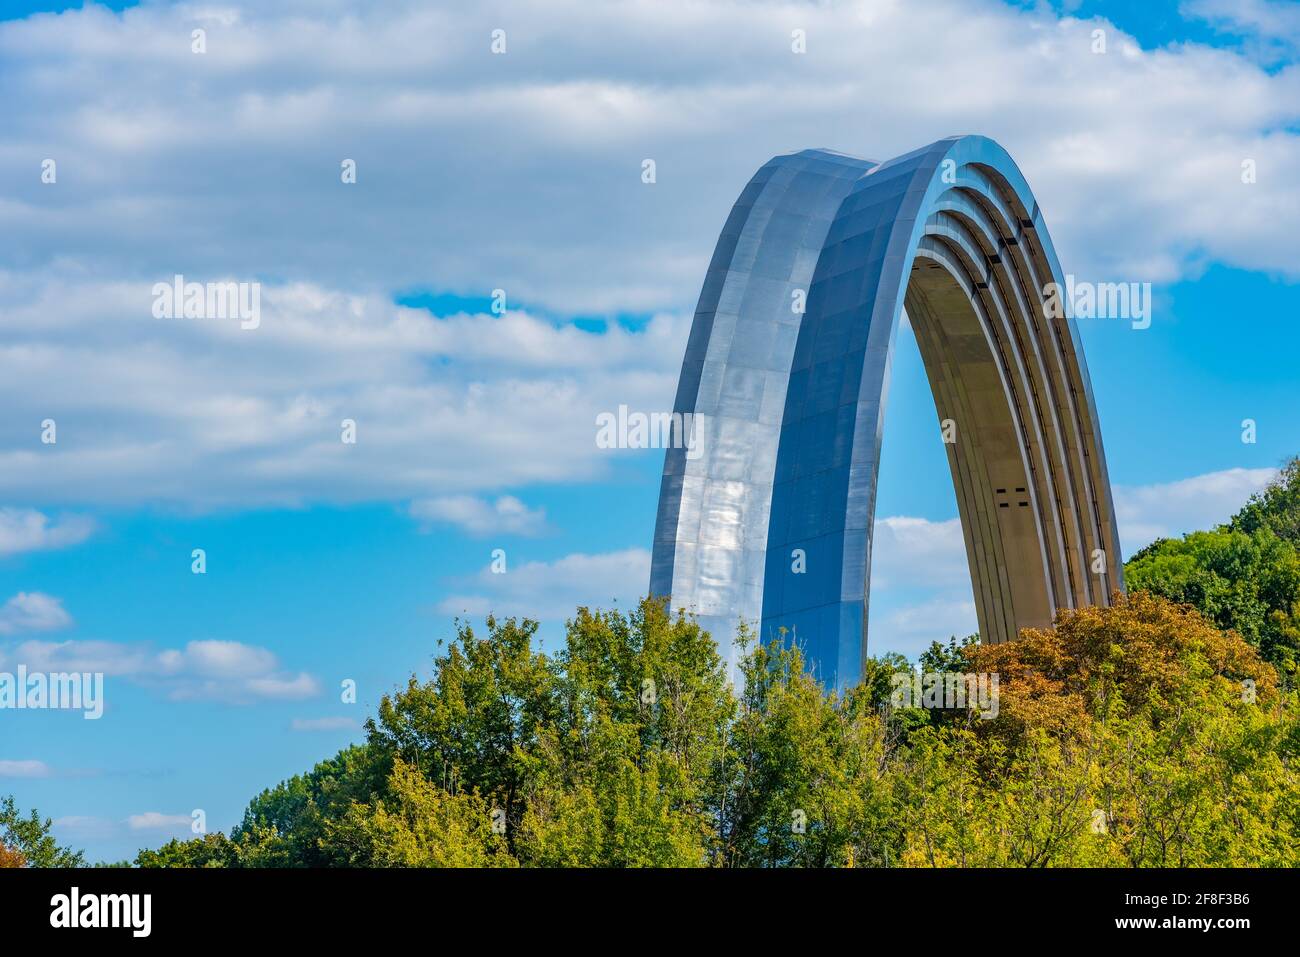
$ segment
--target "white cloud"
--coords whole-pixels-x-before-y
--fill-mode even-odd
[[[1183,12],[1209,21],[1212,26],[1226,33],[1243,36],[1247,39],[1246,47],[1252,54],[1265,60],[1279,59],[1300,49],[1300,8],[1291,0],[1184,0],[1182,7]]]
[[[1276,468],[1234,468],[1175,481],[1141,486],[1114,486],[1113,496],[1123,549],[1126,557],[1159,537],[1176,537],[1191,531],[1209,529],[1228,521],[1247,501],[1251,495],[1267,486],[1279,475]]]
[[[63,607],[60,599],[40,592],[20,592],[8,600],[0,609],[0,635],[9,635],[30,632],[56,630],[70,626],[73,620]]]
[[[442,601],[438,610],[448,614],[515,616],[558,622],[571,618],[579,605],[609,609],[616,604],[627,610],[649,591],[650,555],[649,550],[633,548],[604,554],[570,554],[552,562],[533,561],[514,567],[507,561],[505,574],[493,573],[490,563],[467,583],[468,587]]]
[[[954,131],[979,130],[1006,144],[1033,185],[1066,268],[1082,278],[1154,281],[1192,274],[1214,260],[1296,277],[1300,260],[1300,180],[1278,173],[1300,165],[1300,67],[1268,70],[1243,53],[1187,44],[1145,51],[1112,25],[980,0],[823,5],[796,2],[681,4],[665,17],[662,1],[496,0],[432,10],[423,2],[339,3],[226,4],[208,25],[208,54],[189,53],[194,8],[150,3],[116,15],[98,6],[0,23],[8,98],[0,177],[0,395],[0,495],[44,503],[287,504],[309,501],[484,499],[532,484],[602,478],[612,458],[593,447],[594,415],[622,404],[654,412],[670,405],[692,305],[727,210],[756,168],[773,154],[814,144],[885,159]],[[179,271],[191,279],[264,279],[262,328],[249,333],[223,322],[150,318],[150,285]],[[427,288],[479,298],[505,289],[509,313],[441,318],[391,305],[394,293]],[[667,311],[642,332],[595,334],[541,317]],[[61,424],[58,453],[37,443],[31,424],[53,414]],[[510,52],[491,56],[483,22],[504,24]],[[58,183],[44,186],[33,172],[47,156],[58,161]],[[808,54],[790,54],[791,23],[808,30]],[[658,162],[658,183],[643,185],[639,165],[648,154]],[[357,445],[338,442],[341,419],[358,421]],[[1091,53],[1091,29],[1108,29],[1108,54]],[[342,159],[357,160],[358,184],[339,182]],[[1259,182],[1240,183],[1242,159],[1257,160]]]
[[[501,533],[527,536],[539,534],[546,529],[545,509],[530,509],[518,498],[508,495],[499,497],[493,502],[470,495],[460,495],[418,500],[412,503],[410,513],[426,525],[440,522],[455,525],[476,536]]]
[[[44,762],[36,760],[0,760],[0,778],[8,777],[13,778],[40,778],[49,777],[52,772],[49,766]]]
[[[889,614],[884,621],[885,628],[895,633],[908,636],[923,636],[927,638],[944,639],[952,635],[963,636],[977,631],[975,607],[973,601],[949,598],[937,598],[918,605],[901,608]]]
[[[310,719],[296,718],[291,721],[291,730],[298,732],[319,732],[348,731],[360,729],[360,722],[353,718],[347,717],[323,717]]]
[[[875,522],[872,547],[872,589],[895,587],[969,587],[970,579],[966,553],[960,520],[956,518],[943,521],[932,521],[918,517],[894,516],[879,519]]]
[[[283,677],[269,676],[248,678],[243,689],[253,697],[272,700],[296,700],[314,696],[320,692],[320,686],[316,679],[307,673],[300,673],[296,675]],[[196,697],[205,696],[205,692],[199,692],[192,695]]]
[[[96,524],[89,517],[73,515],[61,517],[53,521],[46,515],[34,509],[5,507],[0,509],[0,557],[27,552],[54,549],[78,544],[88,538],[94,530]]]
[[[918,602],[894,607],[882,614],[871,608],[869,627],[869,654],[878,655],[887,650],[901,653],[913,659],[934,641],[944,643],[951,637],[961,638],[979,632],[976,608],[967,588],[966,594],[942,593]]]
[[[19,644],[3,659],[10,665],[24,664],[32,671],[100,672],[161,690],[172,700],[213,700],[239,704],[265,700],[300,700],[320,693],[319,681],[309,674],[282,670],[276,655],[267,649],[230,641],[191,641],[182,648],[156,651],[149,644],[85,640],[54,642],[30,640]]]
[[[192,823],[192,816],[184,814],[170,815],[155,811],[150,811],[135,815],[131,815],[127,819],[128,827],[133,831],[165,831],[190,830]]]
[[[77,815],[70,815],[53,819],[53,826],[55,833],[64,840],[74,844],[80,844],[86,841],[101,840],[119,835],[122,829],[121,822],[93,816]]]
[[[624,404],[649,411],[668,410],[688,327],[684,316],[660,315],[635,334],[616,326],[602,335],[520,313],[435,318],[423,310],[398,307],[378,297],[356,297],[303,284],[264,289],[262,327],[254,332],[225,331],[197,320],[154,320],[147,313],[147,287],[72,282],[57,289],[33,287],[17,313],[0,308],[0,324],[42,327],[48,316],[66,314],[66,340],[21,347],[0,345],[0,402],[13,411],[0,426],[0,493],[38,502],[228,506],[289,505],[314,501],[443,500],[487,489],[569,480],[599,480],[624,453],[597,448],[596,415]],[[64,421],[78,423],[79,441],[53,456],[36,455],[20,422],[50,406],[50,381],[77,381],[77,389],[60,393]],[[494,506],[502,521],[529,524],[506,496]],[[356,444],[341,442],[342,420],[356,421]],[[532,343],[525,348],[505,349],[502,341]]]
[[[1103,19],[1080,19],[983,0],[817,5],[802,2],[677,4],[668,17],[660,0],[593,5],[585,0],[493,0],[436,11],[408,2],[228,4],[229,22],[210,21],[207,54],[189,53],[193,8],[152,3],[115,16],[98,7],[0,25],[0,51],[25,97],[11,101],[3,163],[13,184],[0,213],[30,263],[64,259],[85,270],[165,276],[178,260],[229,273],[338,278],[345,288],[430,286],[482,294],[501,286],[516,300],[568,310],[651,309],[692,299],[720,224],[744,180],[772,153],[817,144],[885,159],[953,131],[978,129],[1003,140],[1025,166],[1076,270],[1173,275],[1207,255],[1295,273],[1297,244],[1283,212],[1296,210],[1297,186],[1281,175],[1245,194],[1236,175],[1245,155],[1281,171],[1296,158],[1297,73],[1268,72],[1245,55],[1187,43],[1149,51]],[[501,23],[511,39],[507,56],[490,55],[485,22]],[[47,155],[61,163],[55,191],[29,173]],[[652,152],[660,170],[653,188],[640,183],[640,161]],[[808,54],[790,54],[791,23],[808,31]],[[338,175],[344,157],[358,162],[358,184],[344,187]],[[1282,5],[1252,3],[1258,22],[1273,24]],[[1091,31],[1107,29],[1108,53],[1092,53]],[[1047,114],[1070,118],[1065,127],[1037,122]],[[240,236],[218,250],[212,236]],[[111,88],[87,79],[113,75]]]
[[[914,658],[933,641],[945,641],[951,636],[963,637],[979,631],[960,519],[937,521],[907,516],[878,518],[874,529],[868,631],[869,654],[878,655],[889,650]]]

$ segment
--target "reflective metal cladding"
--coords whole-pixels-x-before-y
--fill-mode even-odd
[[[881,164],[819,149],[778,156],[762,167],[741,193],[720,235],[694,317],[673,410],[690,415],[695,434],[667,450],[654,539],[650,591],[694,613],[727,650],[741,619],[756,625],[764,639],[784,627],[798,639],[822,683],[837,688],[858,680],[865,652],[872,530],[885,401],[896,329],[904,310],[913,327],[932,389],[957,496],[982,640],[996,642],[1012,639],[1022,627],[1049,625],[1058,608],[1105,603],[1122,584],[1119,546],[1104,455],[1087,372],[1074,322],[1043,309],[1047,286],[1063,278],[1037,204],[1009,154],[987,137],[951,137]]]

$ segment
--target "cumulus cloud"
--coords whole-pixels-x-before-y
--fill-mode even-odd
[[[45,317],[68,308],[68,340],[34,347],[0,346],[0,364],[10,367],[0,382],[0,400],[14,412],[0,424],[0,491],[32,501],[213,506],[294,505],[305,501],[432,500],[434,513],[444,515],[476,490],[602,477],[623,453],[596,447],[596,415],[624,404],[651,412],[669,409],[688,324],[684,315],[659,315],[634,332],[616,325],[603,334],[521,313],[440,318],[375,297],[356,297],[302,284],[264,290],[261,328],[246,332],[201,320],[154,320],[147,313],[147,288],[73,283],[58,289],[31,287],[32,297],[16,312],[0,310],[0,325],[42,326]],[[79,440],[53,457],[35,454],[21,421],[49,408],[53,381],[77,381],[77,389],[60,391],[64,429],[77,422]],[[506,497],[492,506],[501,522],[532,522]],[[341,442],[344,419],[356,422],[356,444]]]
[[[935,522],[920,517],[894,516],[877,519],[874,527],[872,549],[872,588],[887,588],[895,585],[939,588],[969,586],[970,581],[962,529],[958,518]]]
[[[874,530],[868,629],[870,654],[895,651],[913,658],[935,641],[945,641],[951,636],[962,637],[979,631],[960,519],[935,521],[913,516],[894,516],[877,519]]]
[[[51,768],[44,762],[37,760],[0,760],[0,777],[21,778],[42,778],[49,777],[52,772]]]
[[[53,819],[53,831],[62,839],[75,845],[83,845],[88,842],[119,840],[127,842],[131,848],[138,847],[138,841],[145,840],[160,841],[170,836],[183,837],[192,836],[192,817],[187,814],[167,814],[157,811],[148,811],[123,818],[111,818],[88,815],[69,815]]]
[[[730,0],[680,7],[668,18],[655,0],[591,5],[581,0],[489,0],[464,8],[394,3],[225,4],[225,17],[205,19],[207,54],[190,54],[193,7],[152,4],[115,14],[98,7],[6,23],[0,29],[11,111],[3,163],[16,185],[2,208],[12,260],[41,263],[64,257],[88,269],[163,276],[185,261],[237,275],[336,276],[348,287],[428,285],[463,291],[508,290],[514,297],[566,310],[650,309],[694,297],[711,243],[739,186],[770,154],[813,144],[886,158],[950,133],[976,128],[1002,139],[1028,169],[1071,262],[1144,278],[1177,273],[1204,254],[1294,271],[1300,258],[1283,210],[1296,211],[1297,185],[1280,175],[1246,194],[1237,176],[1243,156],[1284,171],[1297,156],[1297,73],[1268,72],[1244,55],[1191,44],[1146,51],[1112,24],[990,2],[752,3]],[[29,172],[45,157],[58,158],[63,174],[52,191]],[[507,30],[508,54],[490,54],[487,22]],[[659,164],[655,186],[640,183],[640,163],[648,155]],[[790,53],[791,25],[807,32],[808,53]],[[1108,29],[1108,53],[1092,53],[1091,31]],[[339,182],[343,159],[358,163],[355,187]],[[1044,115],[1069,117],[1068,131],[1037,121]],[[112,86],[84,81],[93,75],[112,75]],[[241,236],[239,243],[213,244],[212,236]]]
[[[1298,275],[1300,182],[1283,173],[1300,163],[1300,68],[1269,69],[1244,52],[1187,44],[1146,51],[1110,23],[982,0],[845,4],[719,2],[683,5],[666,18],[658,1],[499,0],[435,9],[415,2],[339,3],[222,4],[221,13],[157,3],[113,13],[97,6],[0,23],[7,136],[0,152],[0,400],[11,413],[0,426],[0,494],[45,503],[293,504],[304,501],[483,499],[535,483],[601,478],[612,457],[593,446],[593,416],[622,404],[652,412],[670,406],[693,300],[729,206],[753,171],[774,153],[816,145],[884,159],[957,131],[979,130],[1004,142],[1032,182],[1066,267],[1081,278],[1161,281],[1195,273],[1211,260]],[[227,321],[152,319],[150,286],[179,273],[192,280],[263,280],[262,325],[252,332]],[[400,294],[430,289],[478,299],[504,289],[508,312],[437,317],[392,305]],[[636,331],[585,332],[571,316],[665,313]],[[29,424],[50,416],[78,441],[40,448]],[[508,54],[492,56],[483,23],[507,30]],[[208,30],[207,54],[190,54],[188,35],[197,21]],[[57,183],[44,185],[35,173],[47,157],[57,162]],[[791,26],[807,31],[808,53],[790,53]],[[357,421],[357,444],[338,441],[343,418]],[[1107,29],[1107,54],[1092,53],[1091,31]],[[641,183],[642,159],[657,161],[657,183]],[[1257,162],[1258,183],[1241,183],[1242,160]],[[356,160],[357,183],[340,182],[342,160]]]
[[[1123,549],[1127,556],[1159,537],[1176,537],[1191,531],[1211,528],[1225,522],[1243,506],[1251,495],[1263,489],[1278,477],[1276,468],[1233,468],[1175,481],[1141,486],[1114,486],[1113,496]]]
[[[876,520],[872,562],[871,646],[874,653],[884,648],[916,655],[933,641],[976,633],[978,625],[959,518],[938,521],[912,516],[889,516]],[[609,606],[616,597],[623,605],[646,592],[650,553],[639,548],[603,555],[574,554],[553,562],[531,562],[495,575],[488,565],[438,607],[445,613],[528,615],[546,620],[563,620],[580,604]],[[1278,470],[1238,468],[1147,486],[1115,486],[1114,499],[1126,554],[1162,535],[1175,535],[1225,522],[1254,493],[1276,478]]]
[[[361,728],[360,722],[353,718],[340,716],[338,717],[304,718],[294,718],[291,723],[291,730],[298,732],[321,732],[352,731]]]
[[[94,530],[95,524],[92,518],[76,515],[62,516],[53,520],[43,513],[34,509],[6,507],[0,509],[0,558],[26,552],[55,549],[78,544],[88,538]]]
[[[978,631],[975,605],[969,597],[939,596],[914,605],[903,606],[888,613],[880,623],[880,636],[891,647],[902,649],[912,648],[916,651],[923,650],[934,640],[945,641],[952,636],[963,637]]]
[[[578,606],[609,608],[616,604],[627,609],[648,591],[650,568],[649,550],[635,548],[603,554],[573,553],[552,562],[532,561],[513,567],[507,562],[505,573],[494,573],[490,564],[466,582],[464,587],[441,602],[437,610],[449,614],[516,616],[559,622],[571,617]]]
[[[56,630],[72,625],[72,618],[63,607],[60,599],[40,592],[20,592],[9,599],[0,609],[0,635]]]
[[[1267,61],[1276,60],[1300,50],[1300,8],[1291,0],[1185,0],[1181,9],[1186,13],[1206,20],[1216,29],[1243,38],[1245,49],[1253,55]]]
[[[136,815],[132,815],[127,818],[128,827],[133,831],[168,831],[187,830],[191,829],[192,819],[188,814],[167,815],[156,811],[149,811]]]
[[[458,495],[419,500],[411,504],[411,515],[426,525],[443,523],[455,525],[475,536],[502,533],[527,536],[540,534],[546,527],[545,509],[530,509],[516,497],[507,495],[492,501],[468,495]]]
[[[101,672],[163,691],[171,700],[212,700],[241,704],[267,700],[300,700],[320,693],[319,681],[308,673],[282,670],[276,655],[267,649],[231,641],[206,640],[189,642],[181,649],[156,650],[149,644],[86,640],[55,642],[31,640],[19,644],[3,659],[7,665],[25,664],[29,670],[48,672]]]
[[[80,815],[69,815],[53,819],[53,831],[64,840],[76,844],[81,844],[86,841],[101,840],[119,835],[122,829],[122,822],[94,816]]]

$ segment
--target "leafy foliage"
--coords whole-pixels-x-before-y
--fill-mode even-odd
[[[1295,699],[1251,643],[1186,606],[1137,592],[1108,607],[1062,613],[1052,629],[1026,630],[1017,642],[984,646],[968,641],[933,646],[922,659],[925,670],[998,674],[1000,707],[989,721],[974,712],[893,707],[893,676],[912,669],[899,657],[868,661],[861,684],[841,694],[827,694],[809,673],[797,643],[756,643],[743,631],[739,689],[733,688],[711,639],[693,620],[648,599],[630,615],[581,609],[568,626],[564,650],[552,658],[534,651],[534,623],[488,618],[484,634],[462,625],[427,681],[412,680],[382,701],[364,743],[258,796],[229,838],[217,834],[140,853],[140,866],[672,866],[1124,866],[1291,865],[1300,863],[1300,732]]]
[[[414,677],[382,700],[363,742],[258,795],[233,830],[140,852],[141,867],[372,866],[376,867],[1293,866],[1300,864],[1300,713],[1293,680],[1300,657],[1300,459],[1225,526],[1148,546],[1125,567],[1130,590],[1109,607],[1062,612],[1050,629],[1025,629],[1015,642],[980,646],[975,636],[931,645],[916,664],[920,672],[998,677],[997,712],[904,706],[894,700],[895,682],[914,668],[898,654],[867,660],[858,686],[829,695],[810,674],[797,642],[757,642],[742,626],[738,682],[734,687],[710,636],[691,618],[649,598],[629,614],[580,609],[567,626],[564,649],[550,657],[536,649],[536,622],[488,617],[482,634],[462,623],[425,682]],[[81,864],[81,856],[58,846],[37,814],[22,819],[9,798],[0,803],[0,866]]]
[[[19,813],[12,796],[0,797],[0,867],[76,867],[85,865],[83,853],[59,845],[50,833],[51,819],[42,819],[34,809],[26,818]]]
[[[1125,579],[1129,589],[1143,589],[1195,607],[1220,628],[1236,630],[1289,680],[1293,680],[1300,665],[1300,458],[1286,465],[1276,482],[1253,498],[1230,522],[1214,530],[1191,533],[1180,540],[1160,539],[1135,554],[1125,566]]]

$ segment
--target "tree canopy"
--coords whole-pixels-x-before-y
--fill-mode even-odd
[[[564,649],[552,657],[535,650],[535,623],[488,618],[483,633],[463,624],[425,682],[414,678],[385,698],[366,728],[366,741],[256,797],[231,835],[212,834],[140,853],[139,866],[1109,866],[1294,865],[1300,862],[1300,737],[1294,694],[1282,689],[1276,670],[1238,632],[1222,630],[1195,610],[1149,593],[1134,593],[1107,607],[1063,612],[1051,629],[1029,630],[1009,644],[937,643],[922,658],[925,671],[999,675],[999,708],[988,720],[972,709],[902,707],[891,699],[894,676],[913,670],[900,656],[869,660],[862,683],[841,694],[827,693],[807,670],[797,639],[743,640],[740,682],[733,687],[712,640],[692,619],[649,599],[630,614],[581,610],[568,625]]]
[[[1300,666],[1300,458],[1285,465],[1276,481],[1255,496],[1228,522],[1210,531],[1193,532],[1180,539],[1160,539],[1135,554],[1125,566],[1126,586],[1131,590],[1143,589],[1195,607],[1220,628],[1236,630],[1292,683]]]
[[[1052,628],[1024,630],[1016,641],[982,646],[975,636],[931,645],[914,666],[898,654],[867,659],[857,686],[829,694],[808,670],[797,635],[754,636],[741,627],[738,680],[733,684],[712,638],[689,616],[649,598],[629,613],[578,608],[557,654],[540,652],[535,621],[488,617],[480,631],[462,622],[424,681],[414,676],[385,697],[365,727],[365,740],[256,796],[230,834],[216,833],[139,852],[140,867],[470,867],[1093,866],[1300,865],[1300,727],[1294,678],[1300,658],[1300,459],[1224,525],[1143,548],[1126,564],[1127,595],[1116,595],[1112,606],[1060,612]],[[9,797],[0,802],[0,866],[81,865],[82,855],[59,846],[36,811],[24,818]],[[925,679],[996,681],[996,707],[898,697],[897,689]]]
[[[84,855],[80,852],[60,845],[51,834],[52,821],[47,818],[42,819],[34,808],[26,817],[19,813],[13,796],[1,796],[0,801],[0,867],[77,867],[85,864]]]

